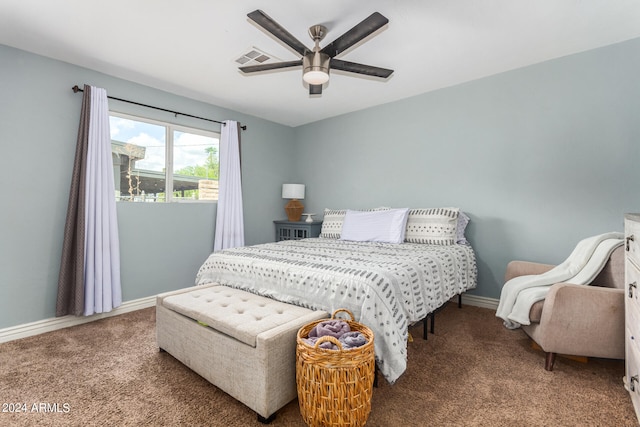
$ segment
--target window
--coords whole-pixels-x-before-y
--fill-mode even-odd
[[[150,202],[213,201],[218,199],[219,163],[218,159],[219,133],[186,127],[110,112],[111,145],[114,170],[115,196],[117,201]]]

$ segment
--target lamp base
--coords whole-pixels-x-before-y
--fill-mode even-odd
[[[301,218],[304,207],[300,201],[296,199],[291,199],[285,206],[285,210],[287,214],[288,220],[292,222],[299,222]]]

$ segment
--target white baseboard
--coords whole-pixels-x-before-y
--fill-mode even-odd
[[[107,313],[96,314],[91,316],[68,316],[46,319],[21,325],[0,329],[0,343],[7,342],[52,331],[122,314],[141,309],[155,306],[156,300],[156,296],[153,296],[125,302],[119,307]],[[497,310],[499,300],[490,298],[468,294],[462,294],[462,304]],[[451,300],[457,302],[457,296]]]
[[[462,303],[468,305],[497,310],[499,302],[499,300],[497,299],[479,296],[474,295],[464,293],[466,294],[462,294]],[[457,302],[457,297],[455,299]]]
[[[12,327],[0,329],[0,343],[11,341],[18,339],[36,335],[97,320],[122,314],[133,311],[155,306],[156,300],[156,296],[152,296],[125,302],[119,307],[110,312],[86,316],[74,316],[70,315],[61,317],[46,319]]]

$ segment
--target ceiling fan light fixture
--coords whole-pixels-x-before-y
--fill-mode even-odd
[[[320,85],[326,83],[329,79],[329,74],[324,71],[307,71],[303,76],[303,80],[309,84],[314,85]]]
[[[329,80],[329,68],[330,58],[327,54],[317,51],[315,52],[309,53],[303,57],[303,80],[310,85],[321,85],[325,83]]]
[[[337,56],[364,41],[370,36],[388,24],[389,20],[378,12],[373,13],[327,45],[321,48],[320,43],[327,34],[327,28],[320,24],[311,26],[308,32],[315,45],[312,50],[307,47],[284,28],[259,9],[247,14],[248,18],[281,42],[300,55],[300,59],[293,61],[288,61],[255,65],[244,65],[238,68],[242,73],[250,73],[282,69],[303,66],[303,80],[308,87],[309,95],[322,95],[323,85],[329,81],[330,68],[340,71],[387,79],[394,70],[336,59]]]

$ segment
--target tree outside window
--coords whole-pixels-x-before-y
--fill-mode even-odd
[[[112,112],[110,117],[112,153],[116,194],[116,200],[134,202],[215,201],[218,197],[219,159],[218,156],[219,134],[212,132],[144,119]]]

